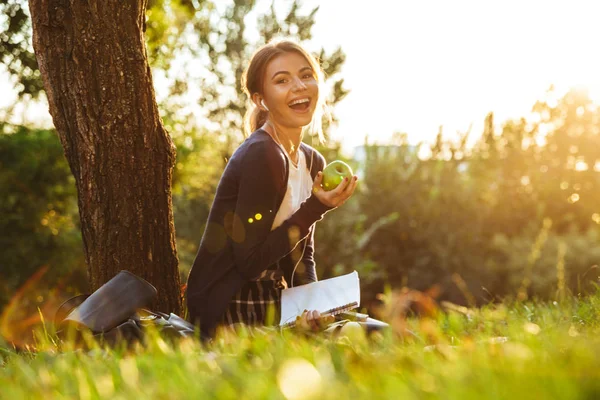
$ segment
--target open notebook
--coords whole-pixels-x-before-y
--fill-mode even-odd
[[[345,275],[287,289],[282,291],[281,308],[281,315],[280,326],[288,326],[294,324],[297,316],[301,315],[304,310],[317,310],[322,314],[334,315],[345,312],[358,307],[360,304],[360,289],[358,273],[355,271]]]

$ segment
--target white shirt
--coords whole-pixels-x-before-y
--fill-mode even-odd
[[[273,222],[271,229],[272,231],[279,226],[295,212],[299,209],[300,205],[311,195],[313,181],[308,168],[306,158],[303,150],[298,150],[298,167],[294,166],[287,152],[284,152],[289,161],[289,173],[286,192],[282,202]]]

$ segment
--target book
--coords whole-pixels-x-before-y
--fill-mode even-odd
[[[324,311],[326,312],[321,312],[321,317],[329,316],[333,316],[346,313],[353,309],[358,307],[358,302],[353,302],[348,304],[347,304]],[[289,327],[293,327],[296,323],[295,319],[280,326],[286,328]]]
[[[358,273],[354,270],[352,273],[291,288],[282,290],[281,307],[281,317],[279,325],[285,327],[294,325],[297,317],[301,315],[305,310],[317,310],[323,315],[335,315],[346,312],[359,307],[360,303],[360,287]]]

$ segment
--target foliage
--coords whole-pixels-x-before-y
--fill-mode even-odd
[[[42,90],[43,86],[36,59],[31,44],[31,24],[26,2],[18,0],[8,0],[0,3],[0,63],[4,65],[9,73],[17,79],[18,82],[17,87],[19,97],[27,95],[33,97],[37,97]]]
[[[286,332],[282,334],[243,330],[237,335],[223,335],[212,344],[204,346],[192,339],[170,342],[154,335],[142,346],[114,350],[97,347],[89,351],[75,350],[69,345],[59,347],[51,342],[52,334],[41,334],[36,351],[16,351],[0,347],[0,385],[6,398],[78,397],[83,398],[265,398],[284,399],[395,398],[418,399],[424,398],[499,399],[521,395],[538,398],[597,398],[600,393],[599,375],[600,328],[599,299],[597,295],[584,300],[569,296],[563,302],[545,303],[531,302],[496,305],[439,314],[435,319],[408,319],[411,334],[400,336],[392,334],[377,335],[369,341],[351,340],[346,337],[331,338],[324,335],[306,336]]]
[[[257,16],[259,40],[249,42],[246,23],[247,15],[255,11],[256,1],[242,1],[236,0],[217,4],[210,0],[149,0],[147,4],[145,35],[148,56],[154,75],[166,77],[169,83],[169,94],[164,100],[161,108],[167,113],[187,108],[192,87],[201,93],[198,99],[198,103],[209,121],[214,122],[222,141],[227,142],[226,151],[230,154],[243,138],[241,134],[242,119],[246,109],[245,96],[238,87],[246,62],[257,48],[274,37],[283,36],[303,42],[312,39],[311,33],[318,7],[301,16],[301,1],[293,0],[286,15],[282,18],[277,15],[274,4],[268,13]],[[0,61],[17,81],[19,98],[27,94],[36,97],[43,91],[43,85],[31,44],[31,24],[26,2],[22,0],[12,0],[0,5],[0,25],[4,28],[0,37]],[[345,60],[345,55],[340,47],[329,54],[322,48],[316,55],[320,59],[332,90],[329,101],[334,104],[341,100],[348,92],[343,86],[343,80],[338,75]],[[175,60],[180,64],[186,65],[184,69],[172,66]],[[184,111],[181,116],[189,116]]]
[[[27,2],[23,0],[8,0],[0,4],[0,58],[0,63],[4,65],[11,76],[16,78],[19,97],[27,96],[38,97],[43,91],[43,84],[31,42],[32,29]],[[191,20],[196,26],[202,26],[212,8],[212,4],[207,0],[203,0],[192,2],[188,0],[149,0],[147,4],[146,38],[150,63],[156,68],[168,69],[175,54],[187,45],[183,44],[185,37],[182,33],[187,25]]]
[[[173,207],[179,262],[179,266],[182,282],[185,282],[197,251],[197,247],[200,242],[220,177],[222,173],[222,167],[225,162],[222,158],[224,152],[222,143],[216,140],[214,135],[205,129],[200,129],[188,120],[186,125],[174,119],[169,116],[163,120],[172,137],[177,149],[177,161],[174,169],[172,194],[173,198]]]
[[[43,267],[48,267],[48,273],[44,279],[48,288],[55,285],[69,275],[76,285],[82,289],[81,276],[85,274],[81,239],[77,210],[74,180],[66,162],[61,145],[55,132],[51,130],[30,129],[20,126],[0,124],[0,210],[0,245],[3,250],[0,254],[0,304],[5,303],[15,290],[37,271]]]
[[[493,114],[488,116],[485,130],[475,146],[468,148],[466,134],[453,143],[441,137],[428,149],[424,145],[410,146],[402,134],[389,146],[367,145],[360,190],[336,217],[330,216],[320,224],[326,233],[319,238],[318,260],[331,266],[333,256],[340,272],[356,269],[362,272],[363,288],[368,287],[366,299],[371,299],[388,284],[395,288],[406,284],[419,290],[440,285],[443,291],[442,297],[458,302],[497,300],[506,296],[556,298],[557,290],[584,293],[591,289],[598,276],[599,193],[600,178],[598,137],[600,133],[600,111],[582,91],[573,90],[560,99],[537,103],[533,118],[506,122],[499,133],[493,131]],[[345,243],[335,250],[322,249],[321,242],[330,244],[336,231],[335,240]],[[369,240],[365,243],[360,236],[368,233]],[[547,95],[549,99],[556,96],[551,90]]]
[[[235,1],[224,13],[227,23],[227,29],[214,29],[199,35],[201,43],[205,44],[210,61],[209,66],[210,77],[202,87],[203,93],[200,103],[203,109],[207,110],[209,119],[218,121],[221,135],[233,135],[229,140],[241,142],[240,133],[242,129],[243,116],[246,110],[246,97],[238,86],[247,62],[258,47],[274,38],[281,37],[290,38],[301,42],[312,39],[311,33],[318,7],[313,9],[308,15],[300,15],[300,1],[294,0],[285,18],[279,19],[273,3],[269,13],[259,16],[257,29],[261,33],[256,43],[249,42],[246,38],[246,15],[254,9],[256,1]],[[339,47],[329,56],[323,48],[317,55],[329,82],[334,89],[329,100],[332,105],[341,100],[348,92],[343,88],[343,80],[336,76],[345,60],[345,55]]]

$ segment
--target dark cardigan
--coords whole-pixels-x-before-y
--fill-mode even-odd
[[[314,225],[331,208],[323,204],[312,194],[289,219],[271,232],[271,226],[286,192],[289,169],[289,161],[283,151],[265,131],[259,129],[251,134],[237,149],[228,162],[219,183],[199,249],[188,278],[186,297],[190,320],[200,325],[201,332],[204,337],[212,336],[230,300],[244,283],[258,276],[264,270],[276,264],[283,270],[285,279],[290,286],[316,281],[314,254]],[[325,159],[318,151],[302,142],[300,149],[304,152],[308,168],[313,154],[311,175],[313,179],[325,167]],[[292,271],[306,243],[306,248],[294,274],[294,282],[291,282]]]

